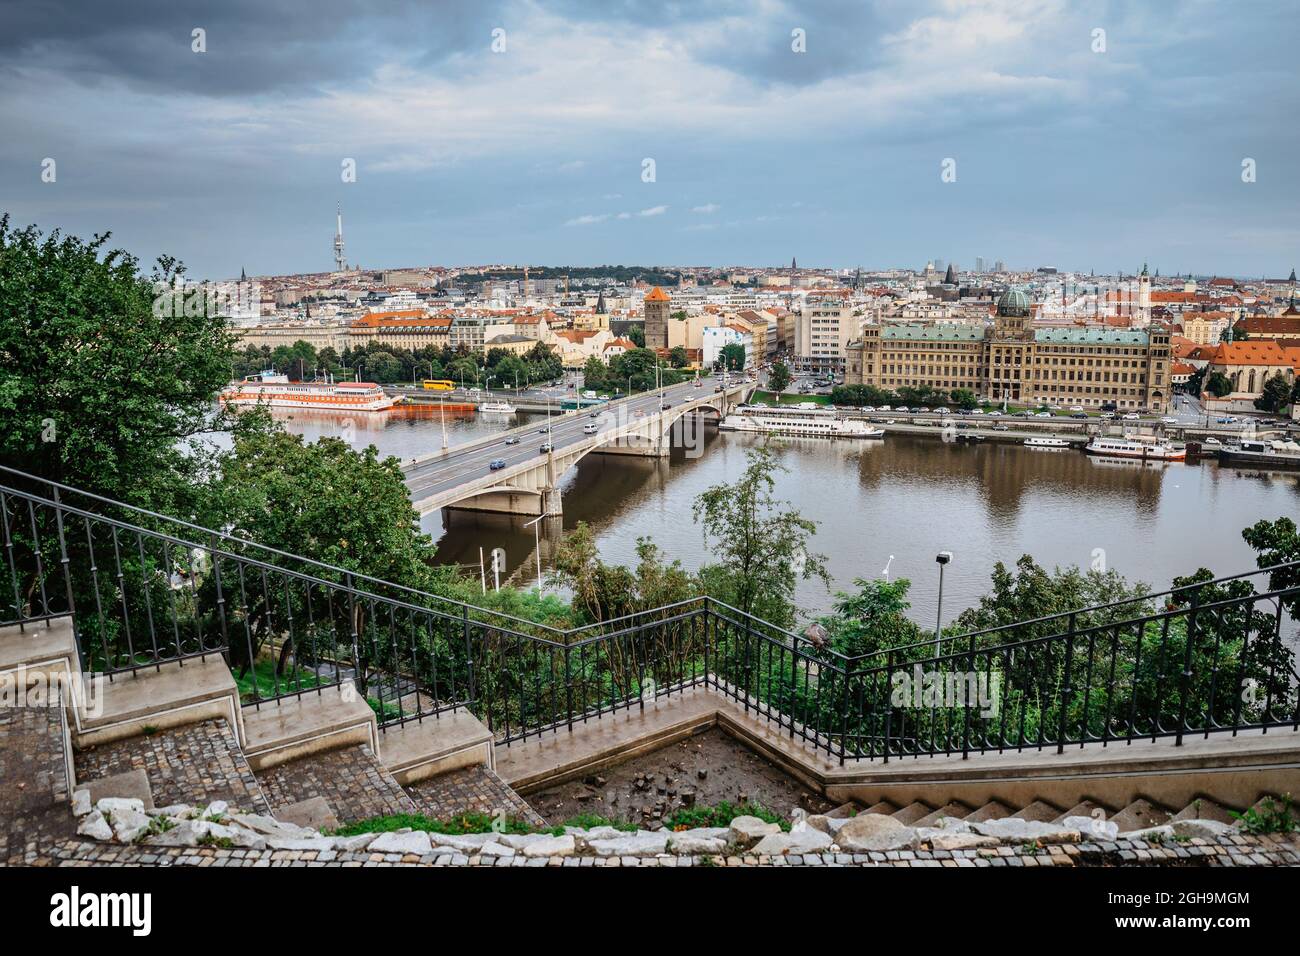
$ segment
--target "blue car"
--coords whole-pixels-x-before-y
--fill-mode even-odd
[[[490,462],[490,470],[498,470],[506,467],[506,461],[503,459],[495,459]]]

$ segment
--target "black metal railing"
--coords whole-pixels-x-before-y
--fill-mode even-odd
[[[467,706],[506,744],[577,728],[613,712],[643,708],[661,698],[707,687],[752,715],[840,762],[1080,746],[1224,732],[1299,728],[1296,616],[1300,605],[1300,562],[1176,587],[1164,592],[856,656],[841,654],[822,640],[784,629],[706,596],[564,631],[264,547],[229,531],[220,532],[44,481],[0,485],[0,520],[5,592],[0,601],[0,624],[35,623],[71,613],[84,670],[113,675],[219,653],[229,663],[248,705],[259,706],[336,686],[352,686],[365,696],[385,727]]]

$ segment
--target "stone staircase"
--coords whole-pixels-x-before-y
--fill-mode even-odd
[[[1017,820],[1062,826],[1068,818],[1089,818],[1114,824],[1119,834],[1131,833],[1165,826],[1177,821],[1208,820],[1227,825],[1236,823],[1233,812],[1245,812],[1248,807],[1228,807],[1208,798],[1198,797],[1181,807],[1165,806],[1145,798],[1138,798],[1120,807],[1110,806],[1092,799],[1085,799],[1070,807],[1061,807],[1039,798],[1017,808],[995,799],[976,807],[953,801],[937,807],[917,800],[901,807],[884,799],[864,809],[854,804],[846,804],[826,816],[873,815],[887,816],[910,828],[942,828],[952,821],[975,823],[1003,820]],[[1270,805],[1278,809],[1283,806],[1283,794],[1261,794],[1252,807],[1260,812]],[[1300,808],[1292,808],[1292,815],[1300,821]]]
[[[541,822],[528,805],[494,774],[493,734],[467,711],[458,710],[381,729],[369,704],[349,687],[316,689],[298,698],[242,705],[237,686],[221,654],[142,668],[136,673],[84,679],[70,617],[0,627],[0,680],[30,697],[39,690],[55,704],[0,708],[0,862],[33,862],[49,844],[75,834],[72,797],[95,804],[104,797],[140,800],[146,810],[180,804],[200,807],[218,803],[304,827],[329,828],[375,816],[420,812],[440,819],[468,812],[497,812]]]

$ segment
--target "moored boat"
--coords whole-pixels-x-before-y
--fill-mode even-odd
[[[1142,436],[1138,435],[1118,438],[1097,436],[1091,439],[1084,449],[1088,454],[1103,457],[1150,461],[1183,461],[1186,457],[1186,447],[1180,444],[1175,444],[1153,436]]]
[[[842,417],[833,411],[824,409],[771,408],[750,406],[736,409],[719,422],[719,430],[759,433],[803,437],[882,439],[885,434],[883,429],[873,427],[861,419]]]
[[[501,400],[493,400],[478,404],[478,411],[482,413],[493,414],[501,414],[506,415],[515,413],[517,409],[507,401]]]
[[[227,405],[265,405],[275,408],[288,408],[376,412],[388,410],[396,404],[393,398],[385,394],[381,386],[375,383],[362,382],[291,382],[287,377],[268,370],[256,375],[251,375],[221,391],[220,400]]]
[[[1059,438],[1037,437],[1033,437],[1024,440],[1023,445],[1030,448],[1051,449],[1060,449],[1067,448],[1071,445],[1068,440]]]
[[[1238,444],[1225,446],[1218,453],[1221,462],[1232,464],[1255,465],[1270,468],[1300,468],[1300,444],[1292,440],[1254,440],[1242,439]]]

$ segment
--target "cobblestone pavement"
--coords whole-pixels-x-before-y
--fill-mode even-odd
[[[0,811],[0,863],[12,865],[33,861],[39,857],[42,847],[71,836],[76,830],[70,809],[62,714],[58,707],[0,707]]]
[[[444,820],[467,813],[481,813],[493,815],[503,809],[507,817],[517,819],[539,827],[547,825],[545,820],[517,793],[494,772],[483,764],[446,773],[409,786],[407,790],[422,814],[434,819]]]
[[[55,848],[51,862],[61,866],[121,865],[126,866],[172,865],[234,867],[303,866],[375,867],[380,866],[578,867],[843,867],[847,866],[940,867],[954,868],[1148,866],[1221,867],[1300,866],[1300,836],[1291,836],[1227,837],[1216,840],[1192,840],[1172,846],[1136,841],[948,851],[895,851],[876,853],[826,853],[779,857],[742,856],[564,857],[537,858],[440,853],[423,856],[362,852],[137,847],[70,841]]]
[[[199,805],[219,800],[259,813],[268,811],[266,800],[228,722],[222,718],[161,731],[152,735],[135,737],[88,748],[75,756],[76,778],[80,781],[99,779],[142,768],[148,776],[154,802],[158,807],[179,803]]]
[[[416,805],[387,770],[378,762],[368,745],[354,745],[309,755],[257,772],[257,778],[273,811],[313,797],[323,797],[341,824],[381,816],[417,812]]]

